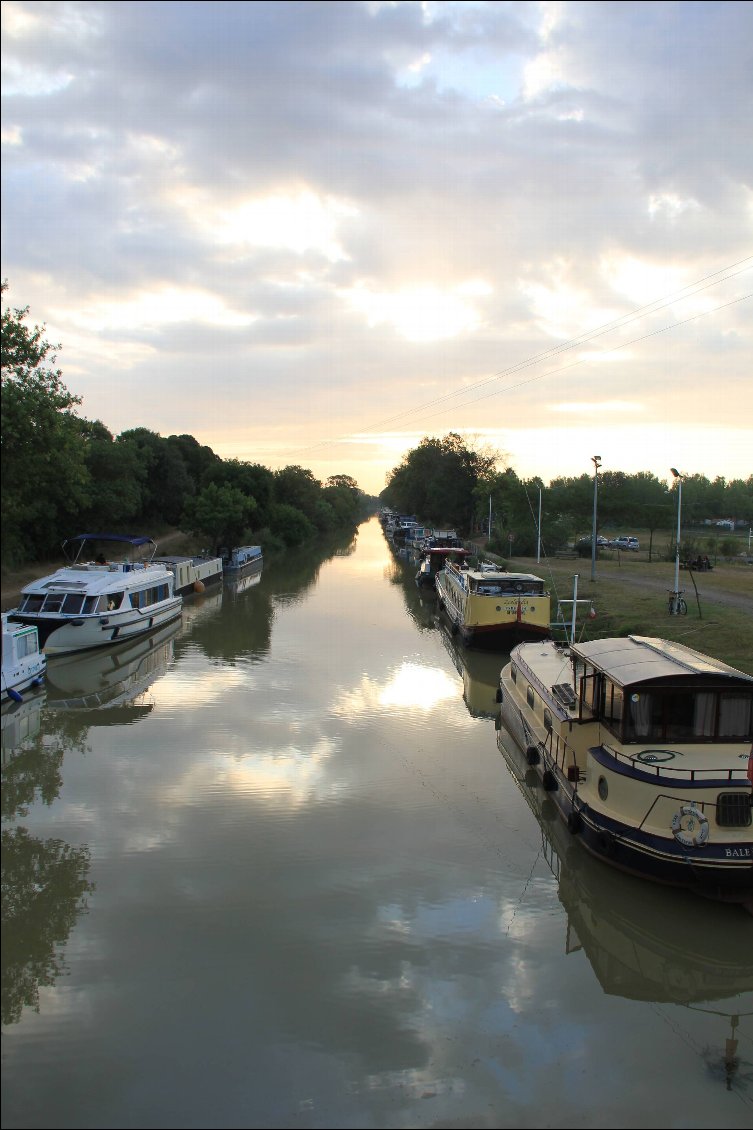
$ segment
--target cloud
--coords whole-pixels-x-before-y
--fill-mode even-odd
[[[499,381],[500,399],[451,399],[446,416],[418,410],[405,432],[487,427],[489,411],[522,424],[534,404],[625,399],[615,388],[603,396],[594,348],[620,358],[621,377],[649,413],[645,387],[658,376],[676,386],[676,429],[697,424],[699,378],[720,389],[750,362],[750,261],[732,273],[753,245],[748,132],[753,91],[746,49],[753,27],[750,5],[455,4],[130,3],[74,2],[63,5],[4,4],[3,171],[3,271],[15,302],[54,326],[71,389],[84,397],[83,411],[116,431],[140,425],[193,434],[221,453],[245,434],[250,460],[271,434],[288,432],[290,444],[361,435],[395,412],[419,407],[523,365],[537,386]],[[623,325],[567,369],[531,361],[613,322]],[[721,445],[698,470],[734,476],[744,473]],[[339,442],[315,470],[349,472],[339,460],[358,445]],[[703,412],[723,433],[727,398],[720,394]],[[382,449],[365,485],[380,489],[389,457]],[[136,395],[116,396],[125,357]],[[211,384],[212,412],[191,400]],[[646,305],[674,295],[677,301],[653,312]],[[565,472],[563,453],[542,475]]]

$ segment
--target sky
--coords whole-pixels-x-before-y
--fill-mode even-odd
[[[225,459],[309,467],[318,479],[348,473],[370,494],[382,491],[389,471],[424,437],[456,432],[526,478],[591,474],[596,453],[604,471],[648,471],[671,482],[670,470],[743,479],[753,473],[753,8],[752,2],[262,2],[3,2],[2,6],[2,278],[8,281],[7,305],[29,308],[30,323],[44,323],[68,389],[82,398],[79,414],[102,422],[115,435],[134,427],[194,436]]]

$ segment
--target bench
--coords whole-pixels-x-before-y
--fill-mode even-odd
[[[556,549],[555,552],[555,557],[560,558],[564,558],[575,559],[579,556],[576,551],[567,549]]]

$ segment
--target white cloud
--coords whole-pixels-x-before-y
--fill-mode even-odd
[[[670,394],[669,446],[707,422],[715,445],[699,466],[734,478],[750,469],[735,443],[724,443],[724,404],[751,413],[750,369],[750,265],[725,274],[753,245],[753,217],[747,160],[752,83],[747,49],[753,30],[751,5],[435,4],[307,5],[305,21],[294,4],[197,5],[72,3],[4,3],[3,276],[10,281],[9,300],[54,327],[64,374],[87,414],[116,431],[140,425],[196,433],[214,449],[252,458],[265,451],[335,439],[321,461],[342,460],[380,488],[401,439],[381,435],[400,424],[410,436],[505,424],[503,448],[529,465],[522,439],[533,415],[558,410],[563,435],[579,417],[556,406],[631,403],[631,424],[642,431],[657,418],[656,385]],[[116,397],[125,365],[135,395]],[[211,413],[197,397],[212,379]],[[573,445],[555,446],[563,468]],[[580,348],[552,358],[573,340]]]

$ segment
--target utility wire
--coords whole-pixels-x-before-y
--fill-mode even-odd
[[[511,391],[583,363],[580,359],[568,364],[464,402],[450,406],[446,402],[466,396],[506,377],[510,377],[535,364],[591,342],[608,333],[625,327],[640,319],[701,293],[705,290],[736,277],[750,269],[753,256],[748,256],[689,285],[676,293],[657,300],[584,334],[509,367],[462,389],[456,390],[366,426],[360,430],[360,434],[374,431],[441,404],[446,406],[423,419],[430,419],[445,412],[451,407],[458,408],[470,406],[490,397]],[[620,344],[617,348],[621,349],[714,313],[753,296],[748,294],[715,307]],[[347,436],[338,436],[289,452],[290,456],[305,454],[342,442]],[[605,355],[615,350],[604,350]]]

